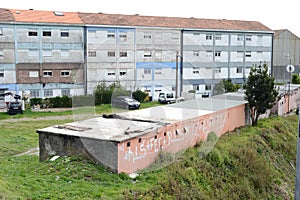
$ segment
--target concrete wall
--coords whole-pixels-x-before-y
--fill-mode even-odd
[[[155,160],[160,152],[168,152],[174,154],[193,146],[200,141],[206,140],[208,134],[213,131],[219,136],[238,127],[244,126],[246,122],[245,104],[243,104],[235,107],[205,115],[183,121],[177,122],[163,127],[154,132],[148,133],[140,137],[125,141],[118,144],[118,172],[132,173],[150,166]]]
[[[99,163],[110,168],[112,171],[117,172],[118,166],[117,157],[118,153],[117,148],[117,144],[109,141],[104,141],[86,138],[82,138],[74,136],[63,135],[59,134],[54,134],[43,132],[39,132],[39,145],[40,153],[39,157],[40,161],[44,161],[50,159],[53,155],[65,156],[69,156],[81,158],[90,160],[94,162]]]

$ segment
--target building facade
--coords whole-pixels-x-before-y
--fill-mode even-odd
[[[97,86],[103,82],[107,84],[118,82],[123,86],[132,91],[139,89],[148,93],[155,101],[160,92],[172,91],[181,96],[190,91],[205,92],[211,93],[214,85],[223,79],[230,79],[235,83],[243,83],[253,65],[263,62],[267,63],[270,68],[272,67],[272,47],[273,31],[259,22],[231,20],[222,20],[131,15],[123,15],[96,13],[84,13],[25,10],[0,9],[0,82],[2,91],[6,90],[18,92],[23,91],[30,92],[31,97],[50,97],[68,95],[93,94]]]
[[[273,56],[274,54],[273,63],[273,75],[276,80],[276,81],[286,83],[291,80],[291,77],[293,73],[298,74],[300,73],[300,68],[299,70],[300,62],[300,38],[288,30],[284,29],[283,30],[279,30],[275,31],[274,37],[274,41]],[[294,72],[288,72],[286,69],[288,65],[292,65],[296,68]]]

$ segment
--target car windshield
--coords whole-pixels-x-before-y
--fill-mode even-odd
[[[134,100],[130,98],[125,98],[125,100],[129,102],[133,102]]]
[[[17,106],[21,105],[17,102],[13,102],[9,104],[12,106]]]

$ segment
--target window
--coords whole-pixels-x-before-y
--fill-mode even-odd
[[[52,97],[53,95],[53,90],[49,89],[45,90],[44,91],[44,96],[47,97]]]
[[[61,52],[61,57],[69,57],[70,55],[70,54],[69,50],[61,50],[60,54]]]
[[[29,57],[37,57],[39,55],[39,51],[36,49],[29,49],[28,54]]]
[[[257,42],[263,42],[263,35],[257,35]]]
[[[64,96],[70,96],[70,89],[62,89],[61,91],[61,95]]]
[[[53,72],[51,71],[43,71],[43,77],[52,77],[53,76]]]
[[[237,54],[237,58],[243,58],[244,52],[242,51],[238,51]]]
[[[115,38],[115,32],[108,32],[107,35],[108,38]]]
[[[88,56],[91,57],[96,57],[96,51],[88,51]]]
[[[212,34],[206,34],[206,40],[212,40]]]
[[[252,36],[250,35],[246,35],[245,41],[246,40],[247,41],[251,41],[252,40]]]
[[[244,36],[242,35],[237,35],[237,41],[243,41],[244,40]]]
[[[152,35],[150,34],[144,34],[144,39],[151,39],[152,37]]]
[[[221,55],[221,51],[216,51],[215,53],[215,57],[220,57]]]
[[[0,28],[0,36],[3,36],[3,30],[4,29]]]
[[[193,51],[193,56],[195,57],[199,57],[200,54],[199,51]]]
[[[4,57],[3,51],[0,51],[0,59]]]
[[[62,36],[60,37],[69,37],[69,31],[67,30],[63,30],[65,31],[61,31],[60,35]]]
[[[215,67],[215,73],[221,73],[221,67],[217,67],[216,69]]]
[[[193,74],[199,74],[199,68],[197,67],[193,67]]]
[[[52,51],[50,50],[43,50],[43,57],[51,57],[52,55]]]
[[[156,68],[155,70],[155,74],[162,74],[162,68]]]
[[[150,51],[145,51],[144,53],[144,57],[151,57],[152,55]]]
[[[38,32],[35,30],[29,30],[28,32],[28,36],[38,36]]]
[[[211,90],[211,85],[205,85],[205,90]]]
[[[4,76],[4,70],[0,70],[0,78],[3,78]]]
[[[220,34],[216,34],[215,36],[215,40],[221,40],[222,39],[222,35]]]
[[[199,33],[193,33],[194,36],[199,36],[201,34]]]
[[[144,70],[144,74],[151,74],[151,69],[145,68]]]
[[[127,33],[126,32],[122,32],[119,34],[119,38],[127,38]]]
[[[193,89],[194,91],[198,91],[200,89],[199,85],[193,85]]]
[[[40,95],[39,94],[39,90],[30,90],[30,96],[33,97],[39,97]]]
[[[120,52],[120,57],[127,57],[127,52]]]
[[[241,67],[237,67],[236,72],[237,73],[243,73],[243,68]]]
[[[69,77],[71,73],[70,72],[69,70],[64,70],[62,71],[61,72],[61,77]]]
[[[108,76],[115,76],[115,72],[113,71],[109,71],[108,74]]]
[[[114,51],[111,51],[107,52],[107,57],[115,57],[115,52]]]
[[[43,36],[48,37],[52,36],[51,35],[51,31],[43,31]]]
[[[127,72],[125,71],[120,71],[119,75],[120,73],[120,76],[123,76],[127,74]]]
[[[30,77],[34,78],[39,77],[39,72],[37,71],[29,71],[29,77]]]
[[[246,51],[245,53],[245,57],[251,57],[251,51]]]

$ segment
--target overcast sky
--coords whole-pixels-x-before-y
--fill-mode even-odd
[[[300,9],[296,0],[273,1],[269,0],[250,0],[246,1],[240,0],[185,0],[181,1],[175,0],[86,0],[82,1],[78,0],[0,0],[0,8],[27,9],[61,11],[102,12],[112,14],[135,14],[155,16],[186,17],[217,19],[228,19],[241,20],[258,21],[270,28],[274,30],[281,29],[288,29],[299,37],[300,37]]]

